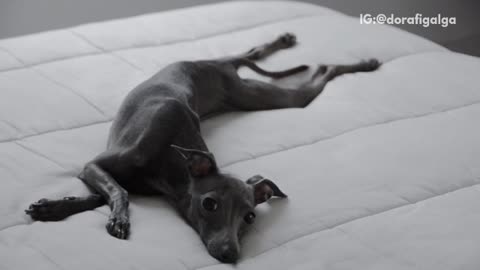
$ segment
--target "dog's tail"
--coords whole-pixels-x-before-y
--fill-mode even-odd
[[[307,70],[309,67],[306,65],[302,65],[298,66],[288,69],[280,71],[268,71],[261,68],[253,62],[250,60],[246,59],[242,58],[244,59],[238,59],[235,63],[235,67],[237,68],[241,66],[245,66],[262,75],[267,76],[273,78],[281,78],[296,74],[297,73]]]

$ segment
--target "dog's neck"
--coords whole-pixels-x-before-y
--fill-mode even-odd
[[[190,178],[188,181],[188,185],[183,186],[179,189],[175,190],[170,190],[172,192],[164,193],[167,200],[169,204],[173,206],[184,220],[191,226],[196,229],[194,222],[195,219],[192,214],[192,210],[194,206],[192,201],[193,196],[191,186],[192,188],[190,181],[192,181]]]

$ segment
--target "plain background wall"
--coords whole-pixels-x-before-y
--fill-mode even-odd
[[[232,0],[101,0],[0,0],[0,38],[4,38],[72,26],[84,23],[124,17],[147,13],[216,2],[234,1]],[[434,16],[440,13],[445,16],[455,16],[457,24],[444,28],[437,25],[426,28],[416,25],[402,25],[398,27],[423,36],[454,50],[480,56],[480,0],[475,0],[301,0],[326,6],[357,17],[362,13],[369,13],[373,15],[380,13],[388,14],[392,13],[397,16],[413,16],[417,13],[427,16]]]

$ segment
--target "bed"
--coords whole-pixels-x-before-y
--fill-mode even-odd
[[[219,270],[224,269],[480,269],[480,90],[480,59],[452,52],[437,44],[394,27],[382,25],[360,25],[359,20],[320,6],[302,3],[257,1],[216,4],[84,25],[0,41],[0,269],[181,269]],[[243,241],[241,259],[236,266],[221,264],[209,255],[197,235],[162,198],[131,196],[131,237],[126,241],[111,237],[104,229],[109,210],[106,206],[72,216],[60,222],[33,222],[23,211],[30,203],[39,199],[86,195],[90,192],[76,176],[85,163],[104,149],[111,120],[128,91],[166,65],[174,61],[213,58],[239,53],[273,39],[284,32],[296,33],[299,44],[295,47],[275,54],[258,64],[272,71],[306,63],[315,68],[320,63],[351,63],[374,57],[385,63],[376,72],[344,75],[329,83],[322,94],[305,109],[289,109],[255,112],[235,112],[208,119],[202,123],[202,132],[221,169],[244,179],[259,173],[274,180],[290,197],[285,200],[272,200],[257,207],[257,220]],[[275,83],[288,85],[297,83],[309,76],[308,72]],[[248,70],[241,70],[241,76],[268,80]]]

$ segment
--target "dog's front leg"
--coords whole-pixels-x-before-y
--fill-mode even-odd
[[[120,186],[113,178],[110,174],[103,169],[96,163],[92,162],[92,163],[87,164],[82,172],[78,177],[97,192],[104,197],[111,209],[111,213],[108,222],[106,226],[107,230],[111,235],[120,239],[126,239],[128,236],[130,227],[128,209],[128,192]]]

